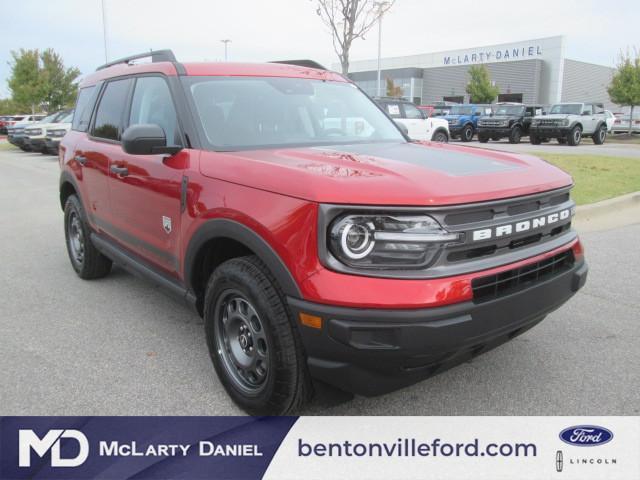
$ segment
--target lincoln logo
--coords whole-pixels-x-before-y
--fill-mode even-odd
[[[472,232],[472,237],[473,241],[478,241],[507,236],[514,234],[528,231],[544,227],[546,225],[551,225],[560,221],[570,218],[571,212],[569,208],[561,211],[527,220],[511,224],[507,224],[489,228],[476,230]]]

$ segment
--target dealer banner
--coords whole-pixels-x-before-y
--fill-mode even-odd
[[[640,417],[262,417],[2,417],[0,421],[0,479],[128,479],[380,479],[581,479],[631,480],[640,478]]]

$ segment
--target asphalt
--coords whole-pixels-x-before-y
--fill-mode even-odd
[[[0,415],[218,415],[243,414],[228,398],[214,372],[205,344],[201,319],[148,283],[117,269],[105,279],[89,282],[80,280],[71,269],[66,252],[57,190],[58,164],[54,157],[0,149],[0,266]],[[417,385],[381,397],[345,399],[323,394],[302,413],[324,415],[640,415],[640,252],[640,223],[612,230],[586,233],[583,237],[591,270],[587,286],[563,307],[532,330],[493,351]]]

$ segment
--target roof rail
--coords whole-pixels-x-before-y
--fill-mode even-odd
[[[327,68],[317,62],[310,60],[300,59],[302,60],[281,60],[268,62],[271,63],[286,64],[291,65],[310,68],[318,69],[323,70],[327,70]]]
[[[152,63],[161,62],[177,62],[176,58],[171,49],[166,49],[162,50],[151,51],[135,55],[125,57],[109,62],[97,67],[96,71],[100,70],[116,65],[125,63],[127,64],[134,60],[151,57]]]

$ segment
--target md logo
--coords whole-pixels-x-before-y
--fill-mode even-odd
[[[31,449],[40,457],[43,457],[47,452],[51,451],[51,467],[76,467],[82,464],[87,460],[89,453],[89,443],[87,437],[81,432],[77,430],[67,429],[68,430],[57,429],[49,430],[42,439],[37,436],[34,430],[19,430],[19,467],[31,467]],[[72,458],[61,458],[61,449],[60,442],[62,438],[75,440],[79,446],[78,454]]]

